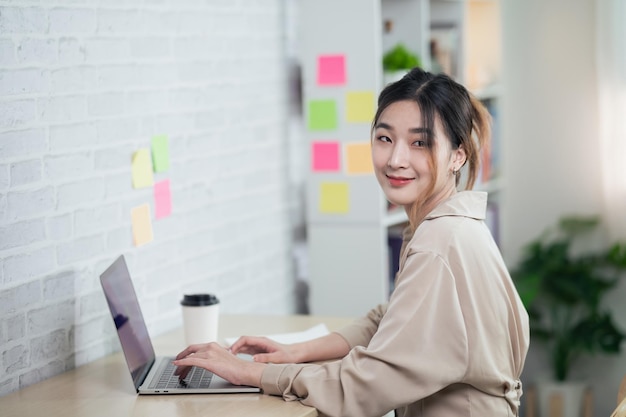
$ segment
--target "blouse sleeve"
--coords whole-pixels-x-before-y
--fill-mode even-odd
[[[452,383],[461,380],[467,369],[468,356],[467,345],[468,339],[453,277],[448,267],[439,256],[429,253],[414,253],[409,256],[397,280],[397,286],[376,331],[367,347],[360,345],[352,349],[348,355],[341,360],[320,365],[314,364],[271,364],[266,367],[261,380],[262,388],[267,394],[280,395],[287,400],[300,400],[303,404],[315,407],[323,413],[333,415],[381,415],[398,406],[415,402],[432,394]]]
[[[379,324],[387,309],[387,304],[382,304],[369,311],[365,317],[358,319],[336,332],[346,340],[351,348],[358,346],[367,346],[378,328]]]

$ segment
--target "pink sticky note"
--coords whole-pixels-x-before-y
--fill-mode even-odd
[[[345,56],[343,55],[323,55],[318,57],[318,64],[317,81],[319,85],[342,85],[346,83]]]
[[[171,201],[170,184],[169,179],[160,181],[154,184],[155,215],[155,219],[163,218],[171,215]]]
[[[340,147],[338,142],[312,142],[312,167],[313,171],[338,171],[340,163]]]

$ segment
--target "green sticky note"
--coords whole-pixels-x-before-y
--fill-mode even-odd
[[[152,137],[152,156],[154,172],[162,172],[168,170],[170,166],[169,149],[168,137],[165,135],[160,135]]]
[[[336,102],[333,100],[311,100],[308,104],[308,129],[312,131],[323,130],[332,130],[337,128],[337,119],[338,121]]]

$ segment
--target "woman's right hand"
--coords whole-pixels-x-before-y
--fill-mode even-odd
[[[295,345],[282,344],[265,337],[242,336],[229,348],[234,355],[240,353],[252,355],[254,361],[265,363],[296,363],[300,361],[297,353],[298,349]]]

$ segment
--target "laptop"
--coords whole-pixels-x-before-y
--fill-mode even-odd
[[[172,363],[175,357],[156,357],[138,301],[136,294],[124,256],[122,254],[100,276],[100,280],[119,338],[121,346],[136,390],[139,394],[177,394],[200,393],[257,393],[261,390],[256,387],[235,385],[218,376],[202,368],[194,367],[182,381],[174,372],[176,368]]]

